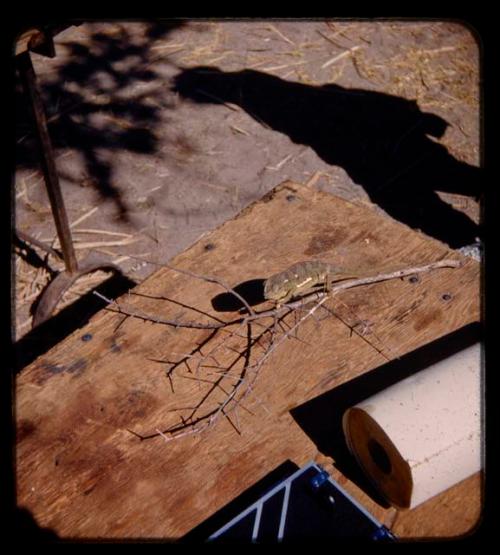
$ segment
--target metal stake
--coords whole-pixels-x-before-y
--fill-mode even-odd
[[[53,152],[47,125],[46,115],[37,82],[29,51],[17,55],[18,68],[25,90],[29,94],[36,127],[36,132],[41,154],[41,165],[52,210],[67,272],[71,274],[78,272],[78,265],[73,245],[66,211],[58,177],[53,157]]]
[[[120,273],[120,269],[113,264],[91,254],[79,265],[76,258],[66,211],[58,177],[53,157],[53,152],[47,125],[47,121],[42,99],[38,86],[35,72],[32,63],[29,50],[16,55],[16,59],[23,86],[30,98],[36,129],[36,133],[41,155],[41,164],[46,186],[66,268],[47,287],[41,295],[33,320],[33,328],[49,319],[65,291],[79,278],[85,274],[101,269],[105,269]],[[44,250],[53,251],[48,247],[44,246],[25,235],[26,238]],[[49,52],[55,51],[52,44],[52,37],[46,38],[49,42],[48,47]]]

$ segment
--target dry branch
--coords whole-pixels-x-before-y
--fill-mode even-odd
[[[330,59],[321,66],[321,69],[324,69],[328,67],[343,58],[351,54],[357,50],[358,50],[362,47],[358,45],[351,48],[341,53]]]
[[[285,41],[293,46],[295,46],[295,43],[285,35],[274,25],[270,24],[267,28],[270,30],[271,30],[280,36]]]
[[[328,315],[333,313],[323,305],[328,299],[347,289],[431,271],[441,268],[457,268],[463,264],[457,260],[443,260],[424,265],[414,266],[393,271],[344,281],[333,285],[330,291],[315,292],[282,306],[256,312],[242,296],[218,277],[203,275],[166,265],[171,270],[208,283],[215,283],[239,300],[247,311],[243,314],[226,322],[207,312],[200,312],[216,321],[204,322],[160,317],[109,299],[97,292],[93,292],[108,304],[108,309],[127,316],[177,328],[186,328],[211,330],[208,336],[189,352],[183,354],[175,361],[152,358],[148,360],[167,366],[166,375],[173,393],[173,376],[197,381],[200,387],[205,389],[197,403],[191,407],[174,408],[173,411],[189,411],[186,416],[181,417],[181,422],[162,430],[157,428],[152,434],[142,435],[130,430],[133,434],[142,439],[161,437],[167,441],[204,431],[212,426],[223,416],[240,433],[237,411],[235,415],[236,424],[230,418],[231,413],[244,406],[242,402],[251,394],[262,367],[272,354],[288,339],[297,339],[296,334],[299,328],[321,308],[326,308]],[[200,313],[198,309],[176,300],[164,298],[161,299]],[[293,325],[284,322],[291,314],[295,319]],[[186,366],[189,376],[181,372],[181,366]],[[380,349],[370,344],[377,352],[387,358]],[[222,392],[225,398],[217,401],[217,396]],[[352,326],[348,326],[354,331],[360,335]]]

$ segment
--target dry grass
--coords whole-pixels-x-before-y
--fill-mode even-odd
[[[181,39],[151,41],[150,54],[142,69],[168,59],[185,68],[203,65],[216,65],[224,71],[251,69],[307,85],[334,83],[347,87],[352,86],[353,79],[363,83],[359,87],[416,100],[421,109],[447,115],[456,108],[477,110],[479,102],[479,68],[474,42],[466,38],[454,39],[452,28],[438,22],[423,24],[419,22],[379,22],[371,24],[353,21],[336,21],[318,22],[316,29],[306,36],[281,21],[259,22],[245,27],[245,49],[238,48],[242,30],[224,22],[209,21],[188,24],[197,34],[192,44]],[[95,249],[116,257],[121,253],[105,249],[126,247],[139,239],[135,236],[112,231],[77,227],[99,210],[94,207],[71,224],[76,250]],[[36,299],[51,278],[47,269],[30,266],[18,253],[15,258],[16,272],[16,302],[20,310]],[[43,180],[40,172],[34,171],[16,184],[16,199],[31,213],[30,217],[49,218],[50,210],[30,198],[30,191]],[[184,162],[192,160],[200,151],[186,138],[180,135],[173,140],[171,157]],[[104,279],[105,275],[97,272],[82,278],[64,297],[61,308]],[[459,121],[452,123],[463,143],[459,143],[454,154],[463,159],[474,158],[475,153],[471,154],[469,134],[471,130]],[[294,155],[290,154],[278,159],[266,170],[279,171],[287,168]],[[435,48],[420,46],[424,30],[436,32]],[[109,96],[103,93],[93,95],[86,100],[104,107],[110,102]],[[128,120],[105,113],[107,120],[120,128],[131,128]],[[386,50],[375,46],[382,36],[382,41],[393,39],[400,42],[400,47]],[[234,135],[254,137],[242,124],[235,125],[233,121],[229,126]],[[123,24],[110,24],[106,34],[126,36]],[[74,109],[75,104],[50,116],[49,123]],[[26,331],[31,318],[17,323],[18,336]],[[60,261],[49,257],[50,267],[57,271],[65,269]],[[75,28],[79,41],[86,43],[87,35]],[[223,103],[232,111],[241,113],[241,108],[235,104]],[[41,238],[58,247],[57,238]],[[93,234],[99,237],[82,240],[82,236]],[[238,200],[238,187],[234,186],[235,204]],[[322,176],[313,173],[311,184]],[[464,204],[464,200],[458,199],[455,203]],[[70,150],[60,156],[70,156]]]
[[[18,339],[28,331],[32,323],[32,315],[26,318],[27,307],[37,300],[51,279],[52,272],[60,272],[66,269],[63,261],[33,247],[45,262],[45,266],[35,267],[27,261],[29,253],[27,249],[16,247],[14,260],[16,280],[15,286],[16,304],[16,335]],[[102,248],[127,246],[140,240],[140,236],[125,233],[94,228],[76,228],[82,223],[92,216],[99,209],[95,206],[71,223],[73,243],[75,250],[82,250],[84,255],[88,254],[90,250],[105,252],[113,258],[112,262],[118,264],[128,259],[128,256],[117,256],[117,253]],[[63,296],[55,311],[56,314],[86,294],[108,278],[112,273],[105,271],[96,271],[79,278]],[[105,237],[117,237],[116,239],[93,241],[83,241],[77,236],[90,234]],[[40,238],[38,233],[35,238],[47,243],[53,248],[59,248],[59,241],[57,237],[47,238]]]
[[[479,79],[477,64],[473,64],[467,54],[467,45],[462,46],[446,47],[428,50],[413,47],[409,48],[402,47],[400,53],[388,59],[382,61],[374,59],[364,50],[356,51],[353,58],[356,69],[362,78],[376,85],[383,86],[385,92],[410,99],[416,99],[422,106],[447,108],[451,103],[462,102],[471,107],[478,105]],[[445,64],[441,62],[440,57],[449,53],[453,50],[453,56],[447,56]]]

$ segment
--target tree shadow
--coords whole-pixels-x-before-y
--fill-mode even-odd
[[[182,26],[183,22],[160,21],[144,24],[143,33],[133,33],[123,25],[115,24],[109,33],[89,25],[91,30],[88,41],[61,41],[58,47],[65,50],[67,60],[52,74],[44,76],[43,83],[39,82],[49,125],[49,130],[54,150],[69,148],[74,149],[80,154],[83,161],[86,175],[80,176],[63,175],[69,182],[92,184],[103,199],[112,199],[118,211],[118,219],[128,221],[127,208],[114,181],[113,155],[116,151],[125,150],[133,153],[152,154],[157,150],[158,142],[155,132],[161,122],[162,104],[157,100],[162,96],[161,76],[151,68],[152,58],[149,46],[151,41],[168,35],[174,28]],[[34,126],[27,96],[17,81],[16,86],[16,162],[18,167],[33,168],[39,166],[39,156],[34,134]]]
[[[455,193],[479,198],[482,190],[480,169],[455,159],[445,148],[433,139],[442,137],[448,125],[445,120],[434,114],[422,112],[415,101],[373,91],[344,88],[334,84],[312,86],[286,81],[280,78],[256,71],[224,72],[214,67],[198,67],[182,71],[176,78],[174,89],[185,98],[201,103],[215,103],[230,102],[238,105],[257,121],[289,136],[293,142],[310,146],[328,164],[342,167],[354,182],[364,187],[371,200],[396,219],[447,243],[454,249],[474,242],[479,233],[479,226],[468,217],[440,199],[436,191]]]

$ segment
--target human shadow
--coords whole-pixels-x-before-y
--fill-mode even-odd
[[[439,116],[421,111],[416,102],[383,93],[359,89],[351,89],[332,84],[313,86],[287,81],[271,75],[252,70],[225,73],[216,67],[199,67],[182,71],[175,79],[174,89],[183,97],[199,103],[233,103],[241,107],[254,119],[290,137],[293,142],[310,146],[328,164],[342,167],[354,182],[364,187],[371,200],[396,219],[456,248],[473,243],[480,234],[479,226],[467,216],[440,199],[436,191],[454,193],[479,198],[482,190],[480,169],[456,159],[440,144],[434,140],[443,136],[448,124]]]
[[[59,170],[60,177],[75,184],[94,187],[103,199],[112,199],[118,211],[118,219],[128,222],[128,211],[115,182],[113,156],[118,151],[146,154],[154,154],[159,146],[155,132],[161,123],[161,112],[165,106],[160,76],[152,67],[151,41],[168,35],[174,28],[182,26],[183,22],[158,21],[144,24],[142,31],[131,32],[126,26],[116,24],[108,33],[91,25],[88,40],[74,40],[60,41],[57,47],[66,54],[65,61],[53,72],[38,80],[48,121],[50,136],[55,153],[61,149],[73,149],[82,157],[85,174],[76,176]],[[34,168],[39,166],[39,154],[34,134],[34,124],[27,95],[18,81],[16,87],[16,163],[18,167]]]

